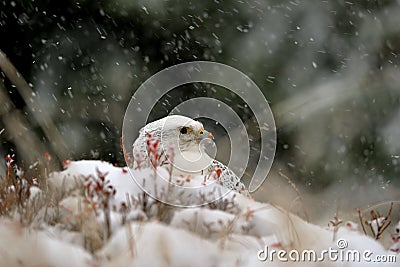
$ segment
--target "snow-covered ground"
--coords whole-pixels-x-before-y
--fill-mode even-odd
[[[0,224],[0,266],[193,266],[279,266],[283,265],[304,266],[376,266],[378,261],[380,266],[398,266],[400,259],[398,252],[400,241],[400,223],[385,230],[393,233],[392,244],[384,244],[363,233],[359,224],[350,221],[331,228],[312,224],[281,208],[270,204],[258,202],[234,192],[229,192],[215,202],[195,207],[197,194],[184,194],[186,189],[177,187],[167,191],[159,181],[160,177],[154,177],[154,171],[149,169],[135,170],[135,176],[142,182],[137,183],[133,180],[127,168],[116,167],[106,162],[96,161],[73,161],[67,163],[65,171],[51,173],[48,178],[49,192],[45,193],[36,187],[31,187],[30,205],[36,205],[38,198],[45,198],[47,204],[40,207],[32,216],[29,224],[21,223],[17,213],[13,219],[1,217]],[[204,185],[204,177],[198,176],[184,182],[201,187],[198,193],[203,196],[224,190],[216,183]],[[150,190],[158,190],[160,198],[165,197],[173,198],[183,205],[194,205],[190,208],[174,207],[148,197],[142,190],[143,184]],[[159,168],[160,173],[167,175],[169,171]],[[183,177],[172,177],[179,181]]]

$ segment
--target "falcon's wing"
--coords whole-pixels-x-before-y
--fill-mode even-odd
[[[221,184],[225,187],[234,191],[247,195],[249,195],[249,194],[244,184],[241,182],[239,177],[230,169],[227,166],[220,162],[216,160],[215,159],[209,168],[209,172],[210,171],[220,170],[219,178],[218,179]]]

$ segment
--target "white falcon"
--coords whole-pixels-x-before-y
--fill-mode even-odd
[[[219,183],[226,188],[248,195],[248,192],[244,185],[231,169],[220,162],[210,157],[204,150],[203,142],[209,140],[213,139],[212,134],[205,130],[201,123],[185,116],[175,115],[171,115],[150,123],[140,130],[139,136],[135,141],[133,145],[133,154],[135,161],[135,165],[144,168],[151,166],[151,161],[152,155],[149,156],[149,147],[157,140],[157,148],[161,151],[159,161],[163,166],[172,164],[173,175],[203,175],[206,177],[216,177]]]

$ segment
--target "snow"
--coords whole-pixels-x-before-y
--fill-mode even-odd
[[[1,255],[0,260],[0,266],[58,266],[62,267],[77,266],[91,266],[91,262],[93,262],[93,257],[82,248],[50,237],[41,231],[30,231],[21,227],[18,223],[2,219],[0,222],[0,251]]]
[[[40,195],[42,191],[36,186],[32,186],[29,188],[30,194],[30,200],[33,201],[36,199],[34,198],[38,198]]]
[[[115,197],[116,201],[122,202],[126,202],[126,197],[125,193],[129,193],[135,195],[141,192],[141,189],[136,184],[126,169],[127,168],[118,168],[107,162],[94,160],[84,160],[80,161],[76,161],[68,162],[64,171],[52,173],[49,180],[50,184],[57,189],[67,191],[74,189],[84,182],[84,178],[92,175],[96,176],[96,169],[104,173],[108,173],[106,177],[113,185],[119,189]]]
[[[248,226],[247,222],[236,216],[219,210],[211,210],[203,208],[195,208],[193,209],[185,209],[175,212],[174,216],[170,224],[172,226],[180,229],[184,229],[195,233],[203,237],[213,239],[217,239],[232,233],[240,234],[244,234]]]
[[[67,163],[64,171],[50,173],[48,182],[51,188],[62,193],[55,207],[40,210],[32,225],[24,227],[16,221],[0,219],[0,266],[118,266],[249,266],[288,266],[283,261],[262,261],[257,258],[257,253],[267,247],[271,250],[300,251],[312,249],[319,253],[330,248],[346,251],[371,251],[373,255],[392,255],[399,262],[399,235],[400,223],[395,225],[391,244],[384,244],[360,232],[358,224],[350,221],[339,226],[336,230],[306,222],[301,218],[275,205],[259,202],[235,192],[230,192],[223,196],[219,201],[198,207],[194,206],[187,208],[169,206],[150,198],[143,198],[143,192],[125,167],[116,167],[105,161],[72,161]],[[91,176],[96,177],[99,170],[116,190],[116,195],[110,198],[111,209],[107,211],[91,202],[83,192],[85,188],[85,177]],[[153,170],[143,169],[134,172],[137,181],[146,181],[150,188],[166,190],[155,175]],[[336,261],[338,262],[288,262],[292,266],[364,266],[366,262]],[[219,190],[219,185],[214,183],[210,186],[201,186],[204,181],[202,177],[194,177],[184,184],[199,186],[199,192],[210,194]],[[169,197],[180,197],[180,203],[197,203],[192,199],[196,195],[185,194],[186,187],[174,187]],[[46,194],[37,187],[31,187],[31,197],[38,198]],[[106,213],[110,214],[110,239],[105,233]],[[397,266],[395,261],[384,266]],[[166,170],[160,169],[161,174],[165,175]]]
[[[96,177],[97,170],[106,174],[106,178],[116,189],[115,199],[113,204],[117,207],[126,202],[133,197],[140,195],[145,191],[160,198],[166,195],[167,199],[162,199],[167,202],[171,201],[178,205],[191,205],[195,206],[201,203],[195,196],[199,192],[199,188],[205,188],[201,191],[206,194],[213,194],[216,189],[222,197],[228,192],[225,188],[219,187],[215,181],[211,179],[207,180],[204,185],[204,176],[195,176],[190,179],[179,176],[173,178],[172,182],[186,188],[188,190],[180,190],[175,187],[170,188],[168,182],[165,177],[169,177],[168,170],[161,167],[157,169],[157,181],[155,184],[154,171],[150,169],[133,170],[134,179],[130,174],[127,168],[116,167],[109,163],[101,161],[91,160],[76,161],[68,162],[64,171],[51,173],[49,181],[50,185],[55,189],[68,192],[80,187],[86,177],[91,175]]]
[[[399,253],[400,251],[400,220],[395,226],[395,232],[392,236],[392,245],[390,247],[390,251]]]
[[[120,266],[127,262],[132,262],[132,266],[194,266],[212,266],[220,260],[218,247],[214,244],[206,240],[204,240],[184,230],[176,229],[154,222],[141,225],[134,223],[126,227],[121,228],[111,239],[99,253],[104,258],[110,259],[110,266]]]
[[[379,231],[379,227],[380,228],[385,224],[383,223],[387,220],[386,219],[385,217],[381,217],[377,218],[373,220],[367,222],[368,224],[369,225],[370,225],[372,230],[375,235],[377,235]]]

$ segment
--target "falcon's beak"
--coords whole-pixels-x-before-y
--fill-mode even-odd
[[[214,139],[213,135],[209,132],[205,130],[201,130],[196,134],[197,136],[197,137],[200,141],[205,139],[208,138],[213,140]]]

